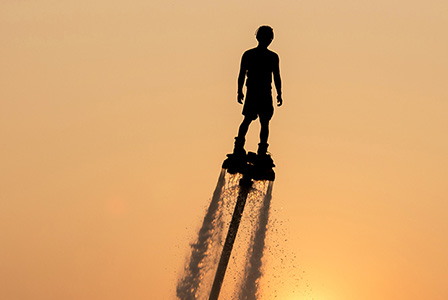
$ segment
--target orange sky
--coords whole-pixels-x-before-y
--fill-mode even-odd
[[[261,23],[273,25],[276,37],[270,48],[280,55],[285,105],[276,111],[271,124],[270,149],[278,166],[272,205],[289,239],[282,247],[297,255],[298,270],[305,273],[299,297],[287,283],[278,293],[279,300],[307,299],[324,300],[448,300],[448,184],[448,138],[448,83],[448,2],[439,0],[425,1],[328,1],[197,1],[45,0],[25,1],[3,0],[0,5],[0,167],[0,299],[173,299],[177,278],[216,182],[224,155],[230,151],[241,117],[241,106],[236,103],[236,80],[241,54],[256,43],[253,32]],[[255,150],[259,126],[252,125],[248,138],[248,150]]]

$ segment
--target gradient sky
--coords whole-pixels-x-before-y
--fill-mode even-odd
[[[289,239],[282,247],[297,255],[298,269],[306,275],[298,289],[308,291],[299,297],[287,283],[278,293],[279,300],[311,299],[320,300],[448,300],[448,91],[448,2],[440,0],[312,1],[209,1],[37,0],[33,1],[1,0],[0,7],[0,299],[82,299],[172,299],[188,251],[216,183],[224,155],[231,151],[241,117],[241,107],[236,101],[236,80],[242,52],[256,45],[254,33],[259,24],[273,25],[276,36],[270,48],[280,55],[284,106],[276,110],[271,126],[270,149],[278,166],[272,205]],[[259,124],[251,125],[247,149],[256,150]]]

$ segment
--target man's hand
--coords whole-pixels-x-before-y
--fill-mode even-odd
[[[278,107],[282,106],[283,102],[282,96],[280,95],[278,95],[277,98],[277,105]]]
[[[238,93],[237,99],[238,103],[243,104],[244,95],[241,91],[240,93]]]

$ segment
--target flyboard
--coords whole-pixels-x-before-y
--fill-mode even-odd
[[[233,174],[239,173],[243,175],[239,183],[240,188],[232,219],[230,223],[228,233],[224,245],[210,294],[209,300],[216,300],[218,299],[221,288],[236,236],[246,202],[247,196],[251,189],[254,180],[260,180],[275,181],[275,173],[273,169],[275,166],[272,157],[268,154],[258,155],[253,152],[243,153],[237,153],[227,154],[227,158],[223,163],[222,168],[227,170],[228,173]]]

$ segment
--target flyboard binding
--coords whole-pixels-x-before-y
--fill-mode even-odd
[[[263,180],[274,181],[275,177],[275,173],[273,169],[275,166],[271,157],[269,154],[258,155],[253,152],[246,153],[235,153],[227,154],[227,159],[225,159],[223,163],[222,168],[227,169],[227,173],[234,174],[239,173],[243,175],[243,178],[247,178],[249,180]]]

